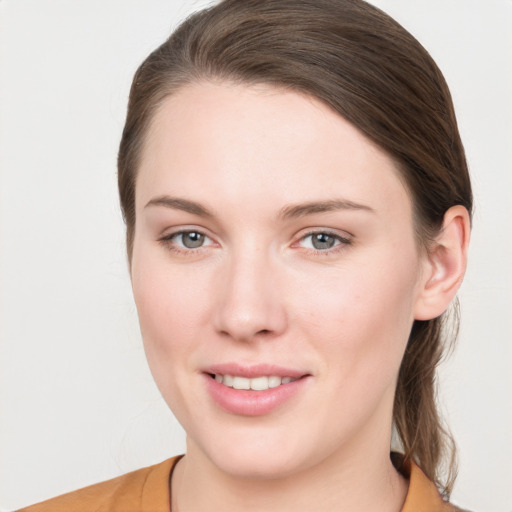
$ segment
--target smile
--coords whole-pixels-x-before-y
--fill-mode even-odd
[[[233,375],[212,374],[211,377],[220,383],[227,387],[239,390],[246,390],[263,391],[293,382],[298,379],[291,377],[269,376],[261,376],[250,378]]]
[[[275,367],[272,372],[268,367],[266,371],[261,368],[257,371],[254,367],[250,369],[242,369],[237,372],[218,368],[207,372],[202,372],[207,391],[214,402],[222,409],[232,414],[254,417],[271,413],[278,408],[283,407],[289,403],[293,403],[297,396],[303,395],[309,387],[313,377],[309,374],[301,374],[292,370],[280,370]],[[280,372],[283,376],[275,375]]]

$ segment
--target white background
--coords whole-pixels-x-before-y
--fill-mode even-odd
[[[124,237],[116,190],[116,155],[131,77],[140,61],[167,36],[177,21],[207,2],[177,0],[0,0],[0,392],[0,511],[9,510],[141,467],[183,451],[184,435],[157,392],[145,363],[125,260]],[[460,295],[463,318],[458,350],[441,370],[442,403],[460,447],[460,473],[452,500],[476,512],[512,512],[512,155],[512,0],[374,0],[417,37],[436,59],[451,86],[473,178],[476,202],[472,252],[467,277]]]

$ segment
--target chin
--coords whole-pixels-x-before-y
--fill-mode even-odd
[[[242,479],[259,480],[276,480],[286,478],[298,473],[307,468],[306,464],[301,462],[294,457],[287,458],[285,453],[274,451],[273,453],[257,454],[235,453],[225,454],[218,457],[214,454],[211,461],[222,471],[230,476]]]
[[[276,433],[263,432],[259,429],[254,428],[252,432],[232,432],[228,435],[212,437],[202,443],[198,443],[188,440],[188,451],[198,449],[209,459],[214,466],[230,476],[245,479],[268,480],[284,478],[299,472],[316,462],[308,460],[307,453],[315,453],[314,447],[308,450],[307,444],[289,433],[287,428],[285,432]],[[216,443],[211,443],[214,438]]]

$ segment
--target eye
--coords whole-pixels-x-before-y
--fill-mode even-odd
[[[209,237],[199,231],[191,230],[184,231],[180,231],[169,235],[162,238],[161,241],[169,245],[178,251],[181,250],[191,250],[198,249],[205,246],[211,245],[213,242]]]
[[[203,246],[206,238],[203,234],[198,232],[192,231],[185,232],[179,233],[173,236],[173,240],[179,243],[185,247],[189,249],[194,249]]]
[[[301,247],[312,250],[325,252],[343,244],[347,245],[351,243],[350,239],[341,236],[341,235],[323,231],[317,231],[308,234],[300,239],[299,244]]]

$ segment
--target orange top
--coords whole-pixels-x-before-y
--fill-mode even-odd
[[[169,484],[173,468],[181,456],[166,460],[161,463],[138,470],[107,481],[84,488],[23,509],[17,512],[171,512]],[[413,463],[404,468],[404,472],[409,474],[409,490],[401,512],[455,512],[459,509],[443,501],[435,485],[428,479],[417,465]]]

